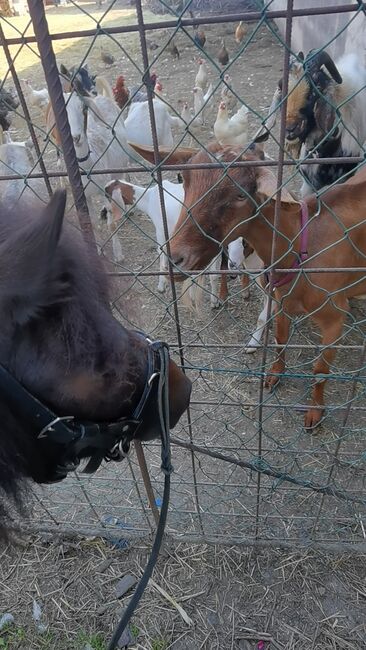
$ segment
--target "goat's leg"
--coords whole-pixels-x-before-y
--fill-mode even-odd
[[[210,300],[212,309],[218,309],[227,297],[227,292],[225,295],[225,291],[222,295],[222,285],[220,282],[220,275],[216,273],[209,276],[211,291]],[[206,270],[219,271],[221,267],[221,258],[219,255],[214,261]]]
[[[228,298],[229,293],[228,290],[228,278],[227,274],[223,274],[220,276],[216,276],[219,277],[219,300],[222,305]]]
[[[264,304],[262,309],[258,317],[255,330],[252,335],[247,347],[245,348],[245,352],[249,354],[254,353],[259,346],[267,320],[268,304],[269,300],[269,296],[265,294]],[[276,307],[275,301],[272,301],[271,315],[273,315],[275,311]]]
[[[113,233],[111,238],[112,244],[113,255],[114,261],[118,262],[122,262],[124,259],[124,255],[122,249],[121,243],[118,235],[115,231],[115,226],[113,218],[113,214],[111,210],[111,212],[107,213],[107,222],[109,229],[110,233]]]
[[[240,283],[243,290],[241,295],[242,295],[245,300],[248,300],[250,296],[250,278],[248,274],[242,274],[240,278]]]
[[[330,370],[330,366],[336,355],[336,351],[334,347],[328,347],[322,351],[321,354],[314,364],[313,373],[315,376],[312,392],[312,406],[324,407],[324,394],[325,384],[327,380],[324,376],[329,374]],[[340,311],[335,313],[333,309],[331,315],[327,312],[327,318],[320,319],[318,315],[317,321],[322,331],[322,346],[331,346],[337,342],[341,336],[345,318],[344,313]],[[305,428],[313,428],[319,424],[323,415],[323,408],[312,408],[310,407],[305,415]],[[316,376],[321,374],[321,378]]]
[[[63,156],[59,148],[58,148],[56,153],[57,159],[56,165],[59,172],[64,171],[62,170],[63,166]],[[59,176],[59,185],[61,189],[65,188],[66,186],[67,181],[67,177],[63,176]]]
[[[168,263],[166,254],[162,251],[160,252],[160,247],[158,250],[160,253],[160,272],[164,273],[169,270],[168,269]],[[167,287],[168,283],[167,277],[164,275],[160,275],[159,278],[157,289],[160,293],[164,293]]]
[[[284,347],[288,341],[290,326],[290,318],[284,312],[282,306],[276,315],[275,322],[275,338],[278,345],[283,346],[278,349],[276,361],[272,365],[271,369],[267,374],[265,380],[265,387],[272,390],[280,380],[281,375],[285,369],[285,351]]]

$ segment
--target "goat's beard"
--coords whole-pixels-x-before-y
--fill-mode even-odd
[[[285,140],[285,151],[287,155],[288,158],[293,159],[298,159],[300,156],[301,148],[302,144],[300,139],[298,138],[295,140]]]

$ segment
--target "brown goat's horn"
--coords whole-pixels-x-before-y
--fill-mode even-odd
[[[321,51],[317,56],[315,60],[318,68],[324,65],[333,79],[336,83],[341,84],[342,82],[342,78],[333,60],[330,56],[326,51]]]

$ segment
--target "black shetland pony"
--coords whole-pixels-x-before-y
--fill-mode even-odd
[[[80,420],[96,423],[110,423],[131,416],[146,387],[149,352],[149,343],[141,334],[126,330],[113,317],[109,306],[107,281],[96,255],[74,231],[63,225],[66,196],[64,192],[57,191],[47,206],[32,215],[0,207],[0,364],[18,383],[59,417],[71,415]],[[0,388],[0,535],[4,535],[14,506],[22,510],[29,480],[41,483],[53,481],[58,460],[57,445],[45,445],[36,426]],[[170,359],[169,364],[170,415],[171,425],[175,425],[189,404],[191,383]],[[156,401],[149,400],[144,411],[143,421],[135,437],[144,440],[158,437],[160,432]]]

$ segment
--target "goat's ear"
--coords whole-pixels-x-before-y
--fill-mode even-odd
[[[131,206],[134,202],[134,189],[132,185],[128,183],[116,179],[111,181],[107,184],[106,184],[104,189],[106,194],[109,199],[111,199],[114,193],[119,190],[121,196],[124,203]]]
[[[24,325],[37,315],[42,308],[61,302],[68,298],[69,292],[69,282],[67,276],[67,269],[61,269],[60,257],[57,253],[57,248],[61,234],[66,202],[66,191],[56,191],[53,196],[38,218],[27,223],[12,236],[7,238],[0,247],[0,298],[1,312],[10,316],[13,324]]]
[[[256,167],[256,178],[257,186],[256,190],[258,194],[263,195],[267,199],[271,199],[276,200],[277,188],[277,181],[276,177],[270,169],[266,167]],[[287,187],[282,187],[281,194],[281,203],[289,203],[296,204],[298,202],[286,188]]]
[[[72,74],[71,73],[68,69],[64,64],[61,64],[60,67],[60,73],[65,77],[69,79],[71,79]]]
[[[334,119],[335,113],[334,109],[329,102],[325,101],[323,98],[319,97],[314,106],[314,115],[317,125],[324,135],[330,131],[334,123]]]
[[[106,121],[106,116],[102,114],[97,104],[91,96],[80,93],[80,98],[82,101],[106,127],[108,124]]]
[[[270,133],[271,129],[275,127],[277,116],[277,112],[282,99],[282,78],[279,82],[272,99],[272,101],[268,111],[267,118],[263,125],[259,127],[259,128],[254,137],[253,141],[257,143],[262,143],[268,140]]]
[[[191,157],[197,153],[200,149],[196,149],[187,147],[181,147],[174,150],[171,150],[165,147],[160,147],[159,150],[160,159],[163,160],[167,164],[178,164],[187,162]],[[152,146],[146,146],[131,142],[127,142],[141,157],[154,164],[155,160],[154,149]]]

